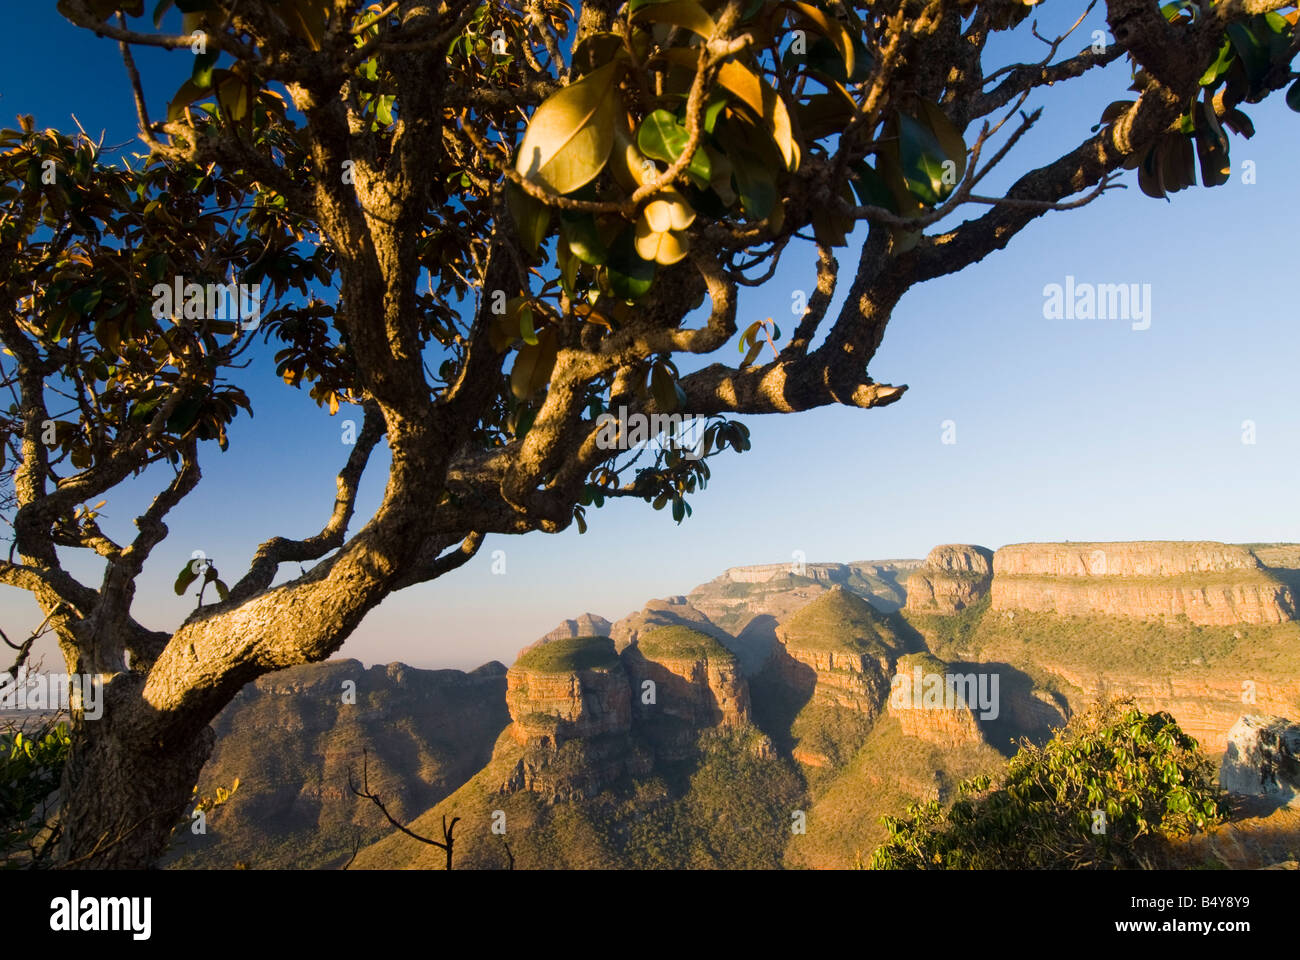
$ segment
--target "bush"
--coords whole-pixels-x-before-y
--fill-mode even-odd
[[[58,787],[71,743],[66,725],[45,724],[31,736],[17,729],[0,733],[0,868],[12,869],[36,865],[45,851],[48,827],[45,816],[51,797]]]
[[[883,817],[890,838],[871,857],[872,869],[1069,869],[1147,867],[1169,838],[1195,832],[1222,821],[1229,808],[1215,781],[1213,764],[1167,713],[1145,714],[1127,701],[1102,701],[1077,716],[1041,749],[1025,741],[994,786],[987,775],[963,782],[958,789],[959,799],[946,811],[939,802],[913,803],[903,818]]]

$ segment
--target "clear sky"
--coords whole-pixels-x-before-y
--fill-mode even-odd
[[[992,547],[1028,540],[1205,539],[1231,541],[1299,540],[1300,400],[1295,171],[1300,118],[1279,97],[1247,110],[1259,130],[1252,141],[1232,136],[1233,179],[1221,188],[1184,190],[1169,203],[1148,199],[1131,184],[1078,211],[1049,213],[980,265],[912,290],[900,305],[869,370],[877,380],[911,387],[902,401],[881,410],[824,409],[791,416],[749,417],[753,450],[712,460],[713,480],[682,525],[636,500],[591,513],[589,533],[489,538],[477,557],[458,572],[386,599],[346,643],[340,653],[374,664],[397,660],[424,667],[472,667],[493,658],[505,661],[564,618],[589,610],[615,620],[655,597],[685,592],[731,565],[788,561],[797,549],[811,562],[922,556],[939,542],[974,542]],[[168,518],[172,536],[154,554],[141,581],[135,615],[152,628],[174,628],[194,601],[173,596],[170,582],[195,549],[212,556],[228,581],[238,578],[257,544],[272,535],[305,536],[319,529],[332,507],[335,474],[346,455],[339,422],[273,376],[270,345],[246,375],[256,417],[236,421],[227,454],[205,445],[201,488]],[[116,44],[84,34],[38,4],[14,10],[0,44],[0,123],[12,127],[16,113],[35,113],[37,125],[75,130],[71,115],[110,144],[131,141],[135,120]],[[1011,154],[994,189],[1085,139],[1107,102],[1128,97],[1128,68],[1122,61],[1097,74],[1038,93],[1029,105],[1046,107],[1044,118]],[[1045,319],[1045,286],[1082,282],[1150,284],[1150,328],[1136,331],[1129,320]],[[812,252],[792,250],[771,282],[741,298],[740,325],[772,315],[789,335],[793,290],[813,288]],[[163,104],[189,71],[186,53],[146,52],[140,59],[153,104]],[[122,535],[162,480],[148,473],[140,483],[109,498],[105,527]],[[0,586],[0,623],[11,637],[26,634],[41,618],[26,594]],[[1052,2],[1040,12],[1043,33],[1070,22],[1083,6]],[[1033,39],[1005,43],[1008,62],[1041,58],[1044,47]],[[367,475],[359,515],[379,502],[383,460]],[[1079,50],[1104,23],[1096,12],[1063,51]],[[69,560],[69,567],[97,585],[95,565]],[[836,254],[847,269],[855,262],[856,239]],[[496,550],[505,551],[505,575],[491,573]],[[1255,443],[1243,443],[1243,421],[1254,423]],[[1244,162],[1252,161],[1256,183],[1243,183]],[[739,359],[729,344],[720,359]]]

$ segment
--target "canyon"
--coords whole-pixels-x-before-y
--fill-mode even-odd
[[[589,611],[564,622],[521,650],[512,667],[492,663],[468,674],[337,662],[270,675],[248,688],[218,722],[219,745],[200,785],[206,790],[241,775],[241,793],[211,818],[218,836],[294,822],[293,829],[325,831],[312,862],[335,866],[347,835],[376,840],[356,855],[356,866],[436,866],[437,857],[368,819],[346,789],[346,774],[364,754],[399,816],[433,836],[443,813],[461,817],[466,866],[498,867],[504,863],[504,836],[493,833],[495,818],[509,819],[511,854],[529,865],[611,866],[689,855],[697,865],[845,866],[882,839],[879,815],[898,812],[908,796],[946,800],[960,778],[996,769],[1022,736],[1038,743],[1099,696],[1132,696],[1145,711],[1167,710],[1216,758],[1231,746],[1229,732],[1241,715],[1300,716],[1299,546],[1287,544],[1234,545],[1199,541],[1015,544],[995,550],[965,543],[936,546],[924,560],[775,564],[733,568],[683,594],[657,599],[615,621]],[[900,679],[919,669],[925,674],[998,677],[999,708],[984,715],[970,702],[917,707],[889,694]],[[794,806],[809,813],[808,835],[756,842],[735,820],[780,824]],[[310,743],[306,766],[260,756],[285,731]],[[202,843],[185,845],[184,864],[228,864]],[[339,701],[345,680],[356,685],[355,706]],[[385,745],[386,723],[407,740]],[[730,840],[716,839],[725,820]]]

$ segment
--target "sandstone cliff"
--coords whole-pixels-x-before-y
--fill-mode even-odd
[[[1043,666],[1072,685],[1077,691],[1070,698],[1076,710],[1102,696],[1130,697],[1146,712],[1165,711],[1173,715],[1184,731],[1198,740],[1204,750],[1212,756],[1220,755],[1228,745],[1228,734],[1237,717],[1246,709],[1266,713],[1292,712],[1300,701],[1300,677],[1251,679],[1244,691],[1242,675],[1236,672],[1198,670],[1177,675],[1152,676],[1105,669],[1104,665],[1089,671],[1047,660]]]
[[[775,630],[781,646],[776,655],[775,666],[791,688],[808,691],[812,702],[849,709],[870,717],[878,713],[884,701],[893,660],[902,650],[901,641],[877,611],[865,601],[837,585],[780,624]]]
[[[652,744],[657,758],[675,760],[689,756],[700,729],[721,726],[739,727],[750,722],[750,696],[747,682],[741,674],[735,656],[711,636],[679,625],[646,630],[622,655],[632,688],[634,723],[639,734]]]
[[[1104,543],[1017,544],[998,549],[993,561],[992,609],[1042,611],[1075,617],[1093,614],[1144,618],[1185,616],[1196,624],[1277,623],[1295,619],[1297,607],[1294,591],[1245,547],[1209,542],[1134,542]]]
[[[501,787],[504,792],[528,790],[550,801],[590,797],[624,776],[647,774],[655,761],[677,761],[693,756],[700,732],[714,728],[742,728],[750,725],[750,693],[735,656],[711,636],[680,624],[640,630],[620,656],[609,637],[561,638],[527,648],[508,672],[506,698],[511,718],[510,737],[524,752]],[[755,754],[769,755],[773,747],[763,736],[755,736]]]
[[[501,788],[503,792],[530,791],[551,801],[587,798],[626,774],[647,771],[648,759],[631,740],[631,702],[627,674],[608,637],[560,638],[527,648],[507,673],[506,701],[512,720],[509,736],[525,750]]]
[[[907,581],[906,611],[952,615],[978,602],[988,593],[993,574],[993,552],[984,547],[972,545],[944,545],[933,548],[922,566],[912,573]]]
[[[898,721],[903,735],[922,739],[944,748],[956,748],[965,745],[985,742],[972,709],[978,702],[968,703],[964,688],[949,682],[947,677],[968,671],[959,671],[929,654],[912,654],[899,658],[891,679],[887,714]],[[932,685],[941,695],[931,698]]]

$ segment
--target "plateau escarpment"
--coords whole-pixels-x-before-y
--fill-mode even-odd
[[[910,613],[934,613],[951,615],[977,603],[987,594],[993,577],[993,552],[985,547],[970,545],[943,545],[933,549],[922,566],[913,572],[907,580],[907,595],[905,609]]]
[[[1284,578],[1262,564],[1250,550],[1240,546],[1209,542],[1119,542],[1093,543],[1020,544],[999,548],[993,559],[992,609],[1048,612],[1068,616],[1105,615],[1143,618],[1184,617],[1196,624],[1211,625],[1284,623],[1296,618],[1296,596]]]

